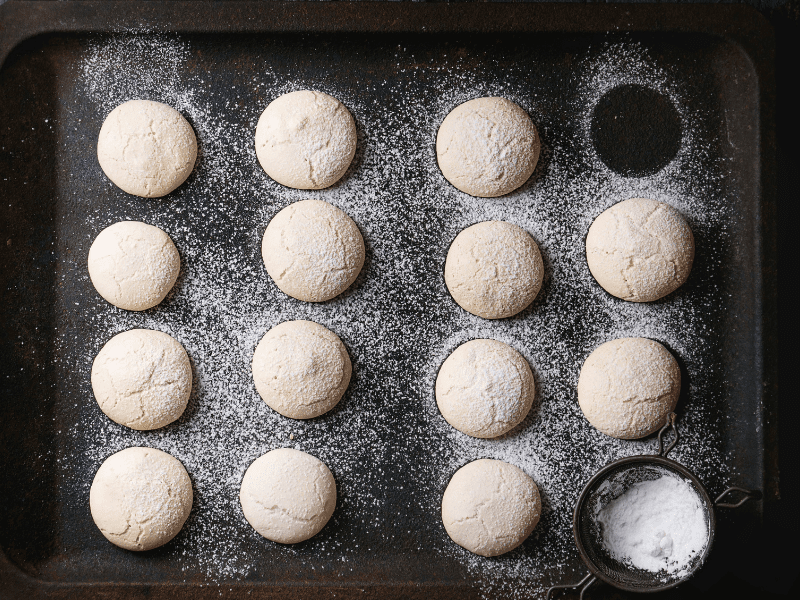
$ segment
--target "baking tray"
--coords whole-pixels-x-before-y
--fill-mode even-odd
[[[676,457],[696,470],[712,491],[731,483],[764,490],[767,501],[777,497],[775,387],[772,36],[762,17],[740,6],[531,5],[203,2],[10,2],[0,7],[0,164],[3,320],[0,353],[3,416],[0,422],[0,592],[5,597],[523,598],[540,596],[547,585],[569,580],[584,572],[563,517],[587,472],[622,454],[648,451],[648,442],[615,446],[596,437],[568,401],[581,360],[564,365],[565,377],[548,368],[531,326],[550,314],[565,348],[558,356],[584,357],[603,335],[631,330],[607,313],[629,310],[590,286],[577,250],[566,263],[556,253],[567,233],[582,243],[581,232],[621,188],[652,191],[691,213],[706,196],[712,212],[689,216],[699,245],[693,276],[679,292],[645,310],[661,311],[672,330],[642,324],[640,330],[672,346],[687,380],[681,403],[688,441]],[[540,402],[519,432],[498,442],[507,452],[546,424],[548,401],[566,411],[550,434],[576,448],[571,460],[555,465],[574,490],[543,489],[547,510],[538,533],[510,556],[481,562],[452,547],[438,519],[438,500],[451,473],[470,459],[499,454],[446,431],[431,406],[436,365],[460,342],[480,335],[510,340],[533,362]],[[249,131],[268,100],[294,86],[331,90],[351,108],[360,131],[359,152],[342,185],[316,195],[348,209],[364,233],[368,254],[364,273],[342,299],[310,307],[280,299],[260,264],[257,244],[270,215],[299,196],[267,180],[254,161]],[[332,522],[313,540],[288,550],[256,538],[231,503],[217,508],[204,465],[186,448],[174,447],[223,400],[246,407],[227,416],[264,419],[266,434],[254,442],[236,433],[253,427],[210,420],[197,438],[237,464],[219,485],[233,490],[248,462],[270,447],[296,444],[328,461],[339,483],[340,502]],[[245,366],[258,332],[284,318],[312,317],[338,331],[354,359],[354,381],[340,409],[300,427],[272,417],[226,360],[217,363],[202,336],[245,316],[258,322],[227,340]],[[499,91],[526,107],[540,128],[545,149],[536,173],[521,191],[484,210],[451,189],[432,166],[434,125],[460,100]],[[171,544],[150,553],[132,554],[109,545],[95,529],[87,509],[88,484],[103,458],[119,447],[140,444],[167,448],[182,459],[195,480],[197,499],[186,528]],[[88,381],[91,358],[112,333],[134,326],[166,328],[187,346],[198,379],[186,416],[165,430],[139,435],[108,423],[97,411]],[[138,94],[178,104],[198,131],[201,158],[190,181],[163,201],[133,200],[107,182],[95,161],[95,139],[110,99]],[[491,324],[465,317],[443,289],[441,270],[448,243],[478,215],[524,222],[542,247],[549,271],[540,298],[517,318]],[[109,307],[95,293],[84,270],[88,247],[101,228],[124,217],[145,220],[171,231],[185,265],[176,289],[160,307],[135,316]],[[671,188],[650,172],[627,178],[603,170],[591,148],[616,149],[584,118],[607,80],[623,80],[643,63],[643,81],[661,81],[660,94],[677,102],[679,124],[690,125],[697,157],[658,157],[649,145],[626,141],[608,163],[666,170]],[[541,203],[549,185],[563,190],[589,172],[597,182],[573,231],[546,231],[546,223],[564,223],[559,202]],[[732,546],[760,527],[760,502],[730,517]],[[542,445],[516,449],[536,478],[556,477]],[[205,287],[214,274],[227,285],[212,289],[230,304],[211,304]],[[585,287],[561,289],[559,276],[567,264]],[[234,284],[258,296],[245,302],[229,295]],[[679,305],[688,307],[685,337],[700,336],[684,346]],[[550,543],[557,561],[541,560],[539,544]],[[117,87],[127,68],[139,87]],[[591,71],[610,56],[621,69]],[[347,197],[355,192],[369,196],[381,209]],[[403,151],[376,157],[390,150],[394,134]],[[395,347],[371,341],[377,336],[397,341]],[[675,188],[694,197],[685,207]]]

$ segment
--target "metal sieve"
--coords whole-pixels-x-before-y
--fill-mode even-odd
[[[675,421],[676,413],[670,413],[664,426],[658,433],[658,454],[627,457],[608,464],[592,477],[581,492],[575,507],[573,517],[573,531],[578,551],[590,572],[578,583],[552,586],[548,590],[546,598],[550,598],[555,590],[580,590],[580,600],[584,598],[586,591],[599,579],[619,589],[635,592],[656,592],[672,588],[690,578],[703,564],[711,548],[716,526],[714,507],[727,508],[738,507],[748,500],[761,498],[760,492],[731,486],[720,494],[713,502],[699,479],[689,470],[667,456],[677,443],[680,437]],[[699,498],[704,509],[708,533],[708,539],[703,551],[693,558],[686,569],[672,574],[663,571],[657,573],[633,567],[618,560],[608,552],[602,541],[602,533],[595,517],[597,510],[621,495],[635,484],[660,477],[666,474],[676,475],[693,487]],[[736,492],[743,495],[737,503],[722,502],[725,497]],[[672,442],[664,449],[664,434],[671,430],[675,436]]]

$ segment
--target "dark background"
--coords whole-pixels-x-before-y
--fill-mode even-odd
[[[727,542],[731,533],[728,529],[731,525],[721,518],[713,551],[705,567],[685,586],[653,597],[686,599],[749,598],[759,599],[800,597],[800,480],[800,459],[795,428],[800,416],[799,404],[791,390],[790,374],[794,368],[791,349],[797,336],[797,316],[794,302],[788,301],[794,290],[794,282],[798,269],[794,229],[797,225],[800,152],[800,109],[795,90],[800,74],[800,0],[738,0],[755,8],[773,25],[775,39],[776,111],[776,199],[778,294],[778,318],[779,345],[772,353],[778,362],[779,409],[778,435],[779,439],[780,500],[764,504],[764,531],[752,538],[746,549]],[[635,595],[614,592],[607,588],[593,594],[609,598],[627,598]]]

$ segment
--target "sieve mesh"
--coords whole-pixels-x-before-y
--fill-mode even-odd
[[[632,591],[652,591],[673,586],[690,577],[703,563],[710,547],[715,525],[711,501],[699,481],[690,473],[669,459],[653,456],[628,458],[610,465],[600,472],[584,491],[576,507],[575,522],[576,541],[587,564],[593,572],[617,587]],[[666,475],[678,476],[690,485],[701,499],[701,503],[705,509],[705,521],[710,534],[704,550],[693,558],[687,568],[674,573],[646,571],[620,561],[610,554],[603,543],[602,526],[597,520],[598,512],[637,483],[658,478]]]

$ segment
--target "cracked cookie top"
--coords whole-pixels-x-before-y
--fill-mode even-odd
[[[349,216],[337,207],[321,200],[303,200],[287,206],[272,218],[265,231],[262,242],[262,256],[267,272],[281,290],[288,295],[307,302],[321,302],[339,295],[355,281],[364,263],[365,251],[363,239],[357,226]]]
[[[325,327],[310,321],[299,320],[281,323],[268,331],[257,345],[252,361],[252,371],[257,391],[268,406],[285,416],[296,419],[306,419],[322,415],[330,410],[339,402],[349,383],[352,371],[352,365],[347,351],[338,336]]]
[[[241,484],[240,501],[246,519],[260,535],[272,541],[288,544],[304,541],[316,535],[330,519],[336,504],[336,483],[330,470],[322,461],[304,452],[288,448],[281,448],[270,451],[258,458],[248,467]]]
[[[540,154],[540,140],[535,126],[526,112],[514,102],[500,97],[476,98],[460,105],[447,115],[437,132],[436,149],[438,163],[444,177],[459,190],[476,197],[498,197],[509,193],[523,185],[533,173]]]
[[[542,258],[537,244],[527,232],[518,226],[504,221],[487,221],[467,227],[457,235],[448,251],[444,271],[445,283],[454,300],[468,312],[487,319],[497,319],[513,316],[527,307],[536,297],[542,285],[544,270]]]
[[[680,394],[681,380],[680,368],[675,358],[662,344],[646,338],[622,338],[603,343],[589,355],[581,368],[577,392],[580,407],[588,421],[602,433],[620,439],[637,439],[653,433],[664,425],[668,414],[675,408]]]
[[[530,410],[535,394],[535,383],[530,367],[524,357],[507,343],[489,339],[475,339],[462,344],[445,360],[437,376],[435,390],[437,404],[443,416],[449,424],[466,434],[481,438],[493,438],[501,435],[512,429],[523,420]]]
[[[138,430],[151,430],[166,426],[180,417],[187,406],[192,384],[192,370],[186,351],[178,341],[166,333],[144,329],[134,329],[117,334],[104,345],[94,360],[91,373],[91,384],[96,399],[103,413],[117,423]]]
[[[614,205],[599,215],[590,226],[586,239],[586,256],[590,271],[600,285],[613,296],[632,302],[650,302],[666,296],[682,285],[689,276],[694,258],[694,239],[691,229],[681,214],[674,208],[665,203],[643,198],[632,198]]]
[[[446,531],[453,541],[473,553],[488,557],[503,554],[519,546],[531,533],[539,520],[541,512],[541,501],[538,488],[534,480],[518,467],[502,461],[490,459],[479,459],[462,467],[454,474],[445,491],[442,500],[442,518]]]
[[[259,118],[255,134],[256,157],[268,175],[280,184],[297,189],[321,189],[331,186],[341,178],[347,170],[355,154],[357,142],[357,135],[354,121],[349,111],[340,101],[327,94],[317,91],[301,90],[282,95],[270,103]]]
[[[162,197],[173,191],[187,179],[193,170],[197,156],[197,140],[192,127],[180,113],[166,104],[145,100],[131,100],[118,106],[108,115],[101,128],[98,139],[97,154],[101,168],[112,182],[127,193],[144,197]]]
[[[90,509],[93,520],[104,536],[112,543],[127,550],[142,551],[153,549],[170,541],[181,529],[191,510],[193,499],[192,485],[188,474],[180,461],[167,453],[153,448],[131,447],[112,455],[105,460],[96,473],[90,491]]]
[[[180,270],[180,256],[170,237],[162,230],[157,227],[137,221],[122,221],[105,228],[93,242],[88,255],[88,268],[90,279],[100,295],[110,303],[122,309],[138,311],[145,310],[159,304],[173,287]]]

